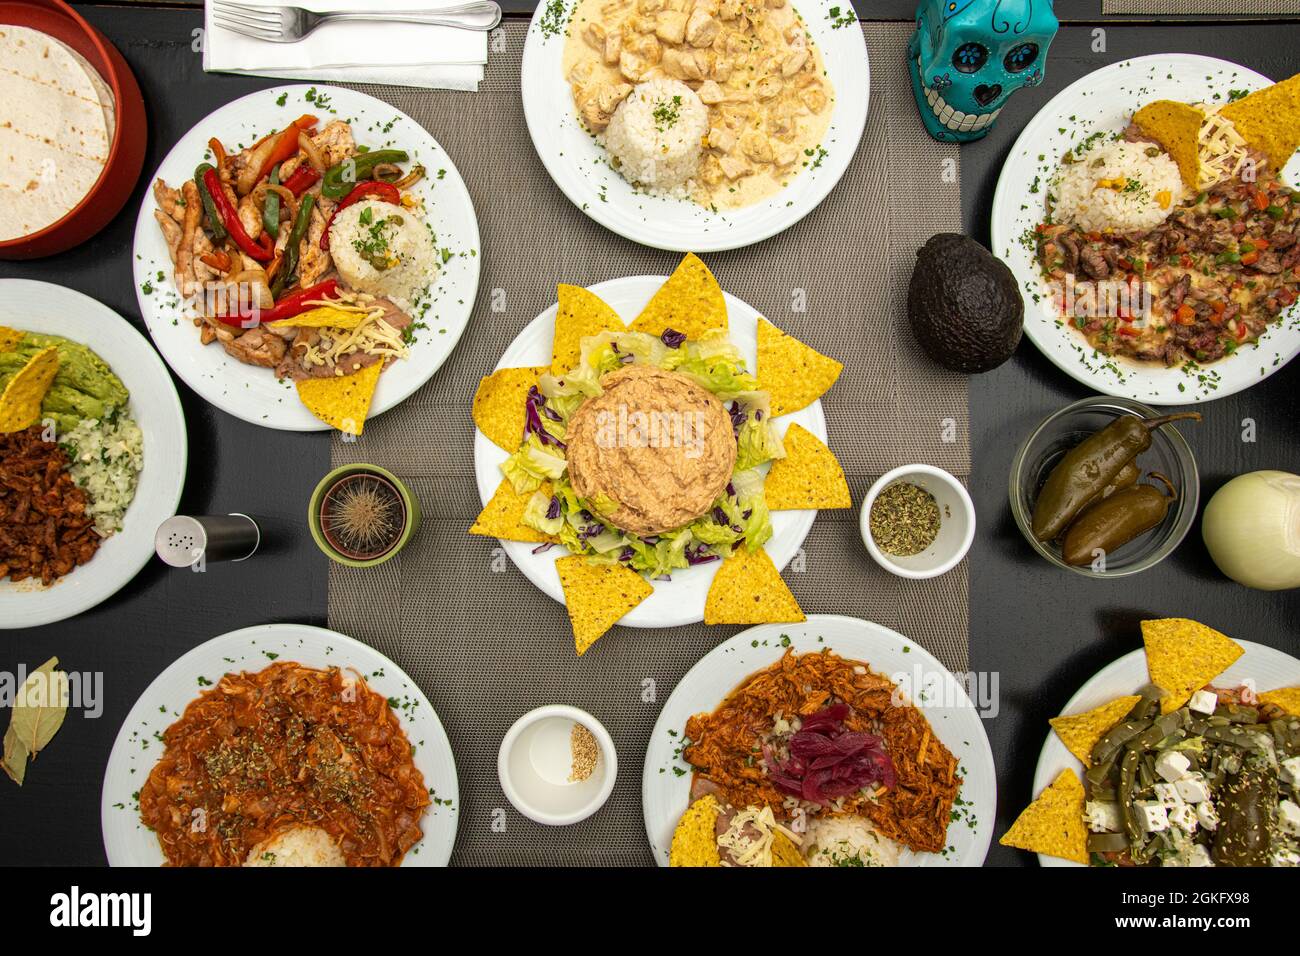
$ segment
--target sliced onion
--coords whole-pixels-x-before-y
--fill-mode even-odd
[[[402,190],[408,189],[425,176],[426,171],[423,165],[417,164],[403,177],[392,183],[397,189]]]
[[[298,145],[306,156],[308,161],[318,173],[325,173],[327,166],[319,149],[312,141],[310,136],[304,132],[300,131],[298,137]]]
[[[274,307],[274,298],[270,291],[270,284],[266,271],[261,268],[246,268],[228,275],[225,281],[228,287],[235,287],[237,295],[240,285],[246,283],[255,298],[255,303],[259,308],[268,309]]]

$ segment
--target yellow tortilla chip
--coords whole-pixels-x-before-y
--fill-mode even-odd
[[[1241,656],[1244,649],[1225,635],[1193,620],[1173,618],[1143,621],[1141,625],[1151,682],[1167,693],[1161,702],[1162,713],[1169,713],[1183,706],[1195,691],[1203,688]]]
[[[1159,100],[1146,105],[1134,114],[1133,120],[1143,133],[1160,144],[1179,167],[1182,180],[1189,190],[1198,190],[1200,177],[1199,133],[1206,116],[1202,111],[1188,104],[1167,100]]]
[[[557,288],[558,308],[553,341],[552,374],[563,375],[577,366],[581,359],[581,339],[605,331],[626,332],[626,325],[616,312],[595,294],[583,287],[561,284]]]
[[[1300,716],[1300,687],[1290,687],[1277,689],[1257,694],[1261,701],[1275,705],[1287,713],[1294,716]]]
[[[778,329],[765,319],[759,318],[757,335],[757,375],[761,388],[771,394],[771,415],[778,416],[797,411],[813,403],[835,383],[843,368],[842,363],[821,354]]]
[[[362,434],[371,403],[383,366],[383,361],[378,361],[350,375],[301,380],[297,384],[297,390],[301,401],[316,417],[342,432],[354,435]]]
[[[553,542],[557,538],[522,524],[522,517],[529,501],[536,492],[516,493],[508,479],[502,481],[469,530],[471,534],[511,541],[540,543]],[[549,497],[552,493],[551,485],[545,482],[538,491]]]
[[[1087,849],[1087,833],[1084,821],[1085,790],[1074,770],[1066,769],[1020,815],[1000,840],[999,844],[1057,857],[1086,865],[1089,861]]]
[[[1230,121],[1249,146],[1265,154],[1274,172],[1279,174],[1300,145],[1300,73],[1262,90],[1256,91],[1222,108],[1218,114]]]
[[[708,592],[705,609],[705,624],[747,624],[804,622],[806,617],[766,551],[762,547],[751,553],[742,543],[722,564],[716,574]]]
[[[501,369],[482,379],[474,396],[472,407],[473,420],[486,437],[508,452],[515,453],[523,441],[526,416],[525,402],[530,388],[536,385],[541,376],[547,372],[546,367]]]
[[[765,497],[770,510],[832,509],[851,507],[852,503],[847,481],[842,468],[828,447],[804,428],[796,423],[789,426],[783,439],[786,457],[774,461],[765,481]]]
[[[0,352],[8,352],[14,350],[21,342],[23,338],[23,333],[17,330],[8,327],[0,326]]]
[[[590,565],[584,556],[570,555],[559,559],[556,563],[574,633],[577,655],[582,655],[619,620],[653,592],[652,586],[637,573],[621,565]]]
[[[1090,760],[1093,749],[1107,731],[1118,723],[1141,699],[1141,695],[1123,696],[1084,713],[1052,718],[1048,721],[1067,749],[1087,767],[1091,766]]]
[[[58,371],[60,362],[57,348],[49,347],[37,353],[11,378],[0,397],[0,433],[10,433],[25,430],[41,421],[41,406]]]
[[[670,850],[669,867],[720,867],[721,863],[715,829],[716,821],[721,809],[715,796],[706,795],[693,803],[682,816],[673,834]]]
[[[697,340],[710,330],[728,330],[728,319],[724,294],[713,274],[699,257],[692,253],[688,253],[662,287],[658,290],[632,324],[631,328],[636,331],[658,336],[668,329],[684,333],[688,340]]]
[[[799,849],[784,833],[778,831],[773,834],[772,853],[772,864],[773,868],[782,867],[804,867],[808,866]]]
[[[269,328],[280,328],[299,327],[322,328],[355,329],[367,318],[369,313],[364,311],[351,311],[327,306],[323,306],[306,311],[295,316],[267,324]]]

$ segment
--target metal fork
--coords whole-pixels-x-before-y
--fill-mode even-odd
[[[480,0],[439,9],[400,12],[344,11],[318,13],[294,6],[256,6],[223,0],[212,0],[214,23],[222,28],[264,41],[288,43],[300,41],[324,23],[342,21],[389,21],[437,25],[482,32],[490,31],[499,24],[502,14],[500,6],[491,0]]]

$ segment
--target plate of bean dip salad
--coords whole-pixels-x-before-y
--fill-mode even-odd
[[[1294,159],[1300,131],[1294,92],[1300,77],[1278,83],[1230,62],[1198,55],[1161,54],[1124,61],[1089,74],[1054,97],[1022,132],[1004,168],[994,197],[992,245],[1020,281],[1026,302],[1025,333],[1048,358],[1074,378],[1103,393],[1164,405],[1205,401],[1242,390],[1273,373],[1300,351],[1300,237],[1300,162]]]
[[[303,431],[333,428],[359,435],[366,419],[396,406],[429,379],[447,359],[467,325],[476,294],[480,262],[477,220],[468,192],[449,156],[427,131],[402,112],[368,95],[333,86],[280,86],[243,97],[210,114],[177,142],[152,178],[150,200],[143,203],[136,227],[133,265],[139,307],[159,352],[181,379],[210,403],[250,423],[283,430]]]
[[[1300,866],[1300,661],[1278,650],[1244,640],[1236,640],[1192,619],[1143,620],[1141,626],[1145,647],[1121,657],[1086,683],[1051,721],[1053,729],[1040,754],[1033,784],[1035,799],[1000,840],[1004,844],[1037,852],[1043,866]]]

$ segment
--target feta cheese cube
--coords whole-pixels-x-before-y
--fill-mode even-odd
[[[1271,865],[1277,867],[1300,867],[1300,853],[1283,847],[1280,847],[1274,850],[1271,860]]]
[[[1294,756],[1280,762],[1280,776],[1283,782],[1293,787],[1300,787],[1300,756]]]
[[[1197,804],[1209,799],[1209,788],[1204,776],[1199,772],[1193,772],[1188,774],[1174,784],[1177,792],[1183,801],[1189,804]]]
[[[1198,826],[1198,816],[1194,806],[1185,803],[1181,803],[1168,812],[1169,821],[1175,826],[1190,834],[1195,832]]]
[[[1212,801],[1208,799],[1195,805],[1196,814],[1200,825],[1209,831],[1213,831],[1217,829],[1219,818],[1215,807]]]
[[[1139,801],[1134,804],[1145,833],[1151,833],[1168,830],[1169,826],[1168,811],[1157,801]]]
[[[1165,751],[1157,759],[1155,763],[1155,770],[1158,775],[1170,783],[1174,783],[1186,774],[1190,766],[1190,761],[1188,757],[1178,751]]]
[[[1120,832],[1122,828],[1122,822],[1119,804],[1115,802],[1105,801],[1088,801],[1085,808],[1085,815],[1087,824],[1091,832]]]
[[[1188,857],[1187,866],[1192,867],[1212,867],[1214,865],[1209,852],[1205,846],[1200,844],[1195,844],[1192,848]]]
[[[1200,713],[1207,715],[1213,714],[1217,706],[1218,700],[1217,696],[1213,691],[1201,690],[1194,693],[1191,698],[1188,705],[1191,710]]]
[[[1281,831],[1292,836],[1300,836],[1300,806],[1293,801],[1284,799],[1279,802],[1278,809],[1278,824]]]
[[[1153,787],[1155,794],[1161,805],[1170,810],[1178,806],[1183,805],[1184,801],[1179,794],[1174,783],[1155,783]]]

